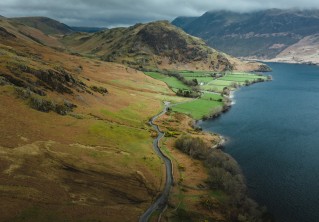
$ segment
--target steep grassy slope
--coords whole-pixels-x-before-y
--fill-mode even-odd
[[[183,98],[176,98],[166,85],[149,77],[138,71],[113,63],[108,63],[76,56],[71,56],[35,43],[4,22],[5,26],[0,28],[0,150],[0,221],[76,221],[80,219],[84,221],[135,221],[150,204],[161,189],[163,170],[161,162],[152,149],[151,128],[146,124],[149,118],[161,110],[163,100],[183,101]]]
[[[117,28],[108,30],[94,34],[82,34],[78,33],[64,37],[62,41],[71,51],[84,54],[90,56],[97,56],[103,60],[122,63],[140,69],[154,69],[203,70],[216,70],[221,71],[234,69],[236,65],[230,62],[231,57],[225,54],[219,52],[207,46],[201,39],[193,37],[165,21],[159,21],[146,24],[140,24],[127,28]],[[253,70],[248,65],[246,68]]]
[[[235,56],[246,57],[273,58],[286,48],[291,45],[297,42],[304,37],[317,33],[319,26],[319,10],[287,10],[271,9],[247,13],[239,13],[227,11],[222,11],[208,12],[204,14],[196,19],[192,18],[179,17],[172,22],[175,25],[182,28],[187,32],[191,34],[202,38],[211,46]]]
[[[31,27],[35,28],[39,30],[48,35],[51,35],[55,34],[60,35],[68,34],[73,32],[72,28],[64,24],[50,18],[44,17],[21,17],[17,18],[10,18],[9,20],[17,22],[25,25]]]
[[[3,18],[0,18],[0,26],[8,31],[19,39],[22,39],[26,41],[34,43],[34,44],[45,45],[56,48],[60,48],[63,46],[56,37],[47,35],[42,32],[42,31],[32,27],[25,25],[21,23]]]

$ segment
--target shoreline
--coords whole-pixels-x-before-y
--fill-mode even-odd
[[[170,159],[175,163],[174,170],[174,179],[175,183],[169,197],[168,206],[171,210],[163,211],[164,217],[171,218],[176,218],[176,214],[171,213],[181,210],[179,207],[183,200],[176,200],[176,196],[190,195],[190,192],[207,192],[200,194],[200,198],[197,203],[197,208],[191,207],[193,203],[187,201],[182,203],[190,207],[188,211],[188,216],[196,218],[198,214],[207,219],[214,218],[215,213],[221,213],[225,219],[220,221],[230,221],[234,219],[231,215],[235,212],[245,215],[249,218],[254,215],[250,212],[255,212],[257,218],[263,218],[266,212],[253,200],[250,197],[247,192],[248,187],[245,182],[245,177],[240,166],[232,156],[223,150],[223,146],[230,140],[220,134],[204,130],[200,130],[196,129],[196,124],[192,126],[189,125],[179,124],[175,121],[179,126],[175,126],[165,121],[165,115],[157,121],[161,131],[166,132],[167,129],[181,132],[176,135],[187,136],[190,138],[201,138],[204,136],[212,138],[215,137],[215,141],[206,140],[210,146],[206,151],[199,150],[201,158],[195,158],[192,154],[173,145],[181,137],[166,137],[165,143],[162,141],[161,149],[169,153]],[[193,171],[186,173],[189,167],[184,160],[185,156],[180,160],[180,155],[186,155],[189,162],[198,162],[190,165],[195,166],[200,162],[203,168],[202,172],[195,172],[206,175],[204,180],[196,180],[192,179],[193,186],[190,186],[187,178],[192,177]],[[226,183],[231,183],[225,187],[219,184],[217,187],[211,185],[208,178],[215,178],[213,171],[221,172],[225,175],[228,175]],[[220,200],[213,195],[211,196],[212,192],[222,193],[233,201],[237,203],[236,207],[228,203],[219,202]],[[177,116],[181,116],[189,122],[195,120],[182,113],[168,112],[166,118],[170,119]],[[171,141],[170,146],[167,146],[167,141]],[[235,183],[238,188],[232,187]],[[239,183],[238,178],[242,178]],[[243,206],[249,206],[245,209]],[[213,206],[217,207],[212,210]],[[213,164],[217,160],[216,165]],[[254,209],[252,211],[246,209]]]
[[[245,58],[241,58],[247,61],[261,62],[266,63],[275,63],[292,64],[304,65],[315,66],[319,66],[319,60],[318,62],[310,61],[298,61],[291,59],[277,58],[279,59],[273,58],[275,59],[259,59]]]
[[[232,106],[236,104],[236,101],[234,101],[234,98],[236,91],[240,90],[240,88],[245,87],[247,87],[251,85],[264,82],[268,82],[273,80],[271,75],[269,75],[267,80],[261,80],[248,83],[247,82],[244,86],[240,86],[234,89],[229,91],[229,94],[224,96],[226,100],[229,100],[223,105],[222,110],[212,114],[207,118],[203,118],[199,120],[194,120],[196,121],[196,125],[200,127],[197,123],[202,121],[211,120],[215,119],[219,117],[224,113],[228,112],[231,108]]]
[[[174,114],[166,113],[168,116],[173,115],[181,115],[187,117],[188,121],[192,121],[196,124],[187,126],[185,125],[175,126],[168,122],[162,122],[162,117],[156,123],[162,133],[169,132],[165,137],[172,142],[169,148],[174,149],[174,141],[178,140],[179,136],[174,135],[188,135],[193,138],[202,138],[198,135],[207,135],[203,137],[207,137],[216,138],[212,141],[206,140],[210,146],[207,153],[201,153],[205,158],[199,160],[190,153],[186,153],[189,159],[188,161],[200,161],[205,169],[203,172],[213,166],[207,165],[208,160],[216,154],[216,158],[221,158],[220,161],[227,165],[229,160],[235,164],[232,166],[239,170],[234,170],[239,174],[233,175],[232,180],[236,180],[237,176],[244,179],[244,174],[242,173],[241,168],[237,161],[226,152],[222,150],[228,139],[222,135],[204,130],[200,126],[201,122],[209,119],[213,119],[217,118],[228,111],[235,103],[234,98],[236,91],[243,87],[251,85],[255,83],[270,81],[273,78],[269,77],[264,79],[261,78],[245,84],[232,90],[228,89],[225,89],[223,103],[221,110],[213,114],[206,119],[197,120],[192,117],[187,116],[187,114],[176,112],[171,112]],[[164,198],[162,203],[166,202],[170,206],[175,206],[177,210],[179,205],[174,205],[171,199],[176,193],[176,189],[181,189],[179,192],[183,192],[181,190],[185,189],[183,182],[184,178],[183,176],[174,174],[174,178],[171,179],[178,182],[175,183],[176,188],[172,187],[174,191],[169,192],[169,198],[165,202]],[[228,188],[215,188],[208,184],[206,180],[195,180],[202,186],[211,191],[215,191],[226,192],[225,195],[229,195],[230,199],[232,195],[228,190],[222,190]],[[172,168],[172,171],[179,172],[184,169],[183,162],[177,154],[168,158],[172,162],[178,160],[179,163]],[[243,189],[237,191],[242,198],[243,204],[250,200],[253,202],[246,193],[247,186],[246,182],[239,185]],[[161,142],[159,149],[164,155],[163,151],[168,152],[176,152],[175,150],[167,151],[167,147],[166,142]],[[203,213],[203,209],[207,209],[204,204],[200,210],[190,210],[190,213],[198,211]],[[227,214],[235,209],[230,205],[226,204],[229,210],[225,215],[227,219]],[[249,212],[242,209],[239,204],[238,208],[243,213],[249,215]],[[151,210],[151,213],[147,212],[148,216],[143,218],[147,218],[152,215],[153,210]],[[164,101],[165,105],[168,109],[174,105],[173,103],[168,106]],[[160,196],[165,196],[165,189],[161,192]],[[147,210],[154,208],[154,202]],[[203,173],[210,177],[215,177],[208,173]],[[163,212],[159,215],[167,215],[167,213]],[[202,214],[207,216],[212,213],[207,213]],[[192,130],[187,130],[188,126],[192,128]],[[227,169],[221,168],[220,170],[227,170]],[[177,152],[186,152],[180,150]],[[235,198],[234,201],[240,201]],[[207,195],[208,199],[210,194],[206,194]],[[168,173],[166,170],[166,178]],[[261,216],[263,212],[259,212]],[[190,203],[184,203],[190,205]],[[146,221],[142,219],[141,221]]]

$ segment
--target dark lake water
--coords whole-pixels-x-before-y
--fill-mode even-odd
[[[201,125],[204,130],[216,132],[225,136],[229,140],[225,145],[225,152],[230,153],[238,162],[244,172],[251,197],[261,205],[265,205],[275,217],[276,221],[283,222],[314,222],[319,221],[319,67],[314,66],[271,63],[273,82],[260,83],[245,87],[236,92],[234,98],[235,103],[229,112],[214,120],[205,121]]]

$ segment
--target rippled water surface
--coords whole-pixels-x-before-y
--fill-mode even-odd
[[[319,221],[319,67],[314,66],[271,63],[273,81],[245,87],[236,92],[234,96],[235,103],[229,112],[214,120],[206,121],[201,125],[204,129],[222,134],[229,139],[225,146],[225,151],[231,154],[239,163],[246,177],[251,196],[261,204],[266,206],[279,222],[312,222]]]

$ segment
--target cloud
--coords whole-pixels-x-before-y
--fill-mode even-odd
[[[178,16],[198,16],[207,11],[216,10],[229,10],[243,12],[262,9],[275,8],[299,8],[304,9],[315,8],[319,8],[319,0],[267,0],[200,0],[130,0],[66,0],[27,0],[1,0],[0,5],[0,14],[8,17],[31,16],[46,16],[56,19],[69,25],[80,26],[98,26],[103,27],[126,26],[141,22],[145,22],[157,20],[171,20]]]

